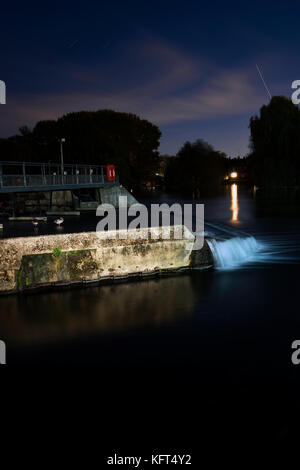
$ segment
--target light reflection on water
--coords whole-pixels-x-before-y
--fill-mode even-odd
[[[227,270],[234,269],[257,269],[262,266],[266,267],[272,264],[300,264],[300,242],[298,233],[296,229],[297,225],[297,218],[293,224],[291,232],[291,219],[285,219],[270,217],[258,217],[253,210],[255,206],[254,199],[251,198],[247,192],[234,183],[227,189],[230,194],[230,204],[231,218],[228,224],[224,223],[222,214],[213,210],[213,216],[218,216],[212,220],[206,217],[206,233],[214,239],[211,243],[211,248],[215,258],[215,266],[219,269]],[[266,223],[268,228],[273,227],[272,231],[266,233]],[[219,207],[226,209],[223,198],[223,204]],[[241,190],[241,199],[238,197]],[[221,222],[219,224],[218,217]]]
[[[231,206],[232,216],[231,221],[238,224],[239,220],[238,216],[239,214],[238,195],[238,187],[235,183],[231,185]]]
[[[225,304],[226,316],[236,307],[235,300],[241,310],[246,311],[253,292],[259,292],[259,303],[270,302],[267,289],[263,290],[266,268],[276,279],[278,265],[294,265],[300,262],[299,220],[294,218],[264,217],[258,216],[255,211],[255,203],[248,192],[235,184],[226,189],[226,193],[222,196],[198,201],[205,203],[206,228],[211,236],[221,241],[234,240],[227,244],[226,254],[236,255],[234,244],[239,244],[247,256],[246,263],[240,263],[231,256],[230,263],[234,262],[234,269],[207,273],[197,273],[177,277],[163,278],[76,290],[4,297],[0,298],[0,338],[6,340],[8,344],[23,345],[38,345],[75,338],[86,337],[93,334],[105,336],[122,332],[136,332],[137,337],[142,330],[152,331],[154,337],[162,327],[177,324],[181,333],[181,325],[188,325],[195,315],[203,320],[202,304],[209,298],[210,311],[209,318],[213,321],[223,313]],[[247,249],[245,237],[253,237],[261,249],[256,250],[255,256],[251,256],[251,246]],[[164,195],[160,202],[176,202],[176,195],[173,201]],[[92,229],[96,219],[85,217]],[[251,292],[243,295],[238,293],[251,288]],[[195,330],[191,327],[190,334],[192,338]],[[282,281],[290,283],[291,279],[286,278]],[[73,230],[72,220],[69,229]],[[223,285],[226,280],[226,285],[223,292]],[[154,338],[153,345],[154,350],[156,346]],[[226,302],[221,298],[226,295]],[[241,272],[236,272],[237,266]],[[234,303],[230,304],[232,298]]]
[[[4,297],[0,299],[1,306],[0,325],[1,337],[6,339],[9,344],[18,343],[30,344],[69,338],[94,333],[99,334],[138,329],[144,327],[154,327],[188,317],[195,307],[196,296],[193,290],[190,275],[111,285],[105,285],[84,289],[69,290],[62,292],[50,292]]]

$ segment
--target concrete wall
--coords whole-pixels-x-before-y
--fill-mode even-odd
[[[51,196],[51,191],[40,192],[20,193],[15,194],[15,201],[16,207],[24,207],[25,211],[29,213],[34,210],[39,209],[44,211],[49,210],[50,206]],[[73,205],[72,193],[69,189],[64,191],[52,191],[52,209],[59,210],[64,210],[62,209],[70,210]]]
[[[16,193],[15,198],[15,204],[17,208],[22,208],[27,213],[37,210],[41,210],[46,211],[50,209],[50,203],[52,210],[72,210],[74,204],[74,209],[91,210],[96,210],[100,203],[107,203],[111,204],[117,208],[119,207],[119,196],[127,196],[128,206],[138,202],[123,186],[115,185],[117,186],[91,188],[90,191],[94,193],[94,201],[79,201],[79,198],[71,190],[57,191],[47,191],[24,193]]]
[[[165,239],[165,232],[170,230],[169,226],[155,228],[139,229],[139,235],[144,238],[134,239],[132,230],[126,230],[114,231],[115,239],[110,239],[111,232],[101,232],[101,239],[95,232],[41,236],[24,238],[5,239],[0,241],[0,292],[9,292],[41,286],[66,283],[68,284],[85,281],[95,281],[108,278],[115,278],[132,275],[156,273],[167,270],[174,271],[195,264],[195,256],[193,251],[194,237],[190,232],[186,230],[184,239],[174,239],[174,228],[171,226],[171,239]],[[204,245],[203,252],[203,259],[198,255],[197,265],[209,265],[205,251],[208,246]],[[125,238],[126,233],[129,237]]]
[[[117,208],[119,207],[119,196],[127,196],[127,202],[128,206],[139,202],[123,187],[121,186],[112,186],[114,187],[104,188],[100,188],[100,192],[101,202],[102,204],[107,203],[112,205]]]

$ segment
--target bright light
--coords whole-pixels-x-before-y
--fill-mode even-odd
[[[239,212],[238,197],[238,188],[237,184],[232,184],[231,187],[231,205],[232,217],[231,221],[236,223],[239,222],[238,216]]]
[[[231,178],[236,178],[238,176],[237,173],[238,172],[233,172],[230,174]]]

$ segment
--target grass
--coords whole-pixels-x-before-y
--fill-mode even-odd
[[[53,254],[56,258],[57,257],[61,256],[62,252],[61,248],[57,247],[56,246],[53,250]]]

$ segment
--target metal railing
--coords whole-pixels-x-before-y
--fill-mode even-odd
[[[62,168],[60,164],[52,163],[9,162],[8,162],[3,160],[0,164],[0,189],[4,190],[8,188],[24,189],[35,188],[40,188],[42,189],[60,186],[62,189],[71,186],[90,186],[112,184],[107,180],[106,173],[106,167],[102,165],[66,164]],[[116,182],[118,182],[118,176],[116,176]]]

